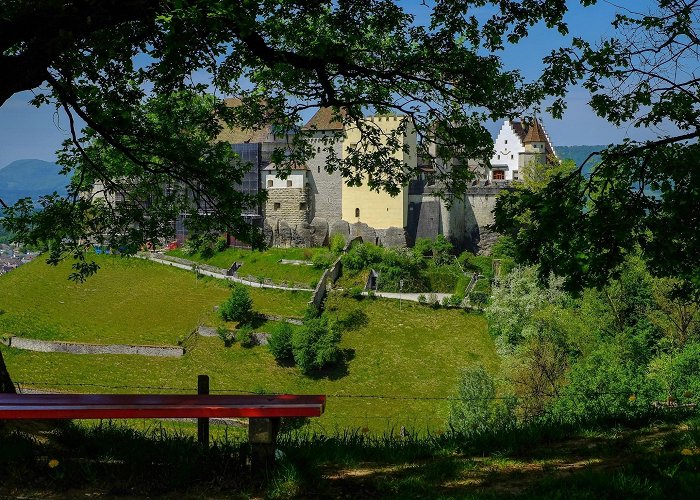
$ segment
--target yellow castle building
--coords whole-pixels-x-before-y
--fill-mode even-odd
[[[361,186],[348,186],[343,182],[342,189],[342,219],[352,224],[357,223],[363,223],[375,229],[398,228],[404,229],[407,225],[408,209],[408,186],[403,186],[398,196],[392,196],[383,191],[378,192],[370,190],[366,176]],[[408,146],[407,152],[400,148],[394,153],[394,157],[402,161],[407,169],[415,169],[417,163],[416,134],[412,124],[406,124],[407,117],[392,115],[366,117],[366,125],[378,127],[381,139],[386,145],[387,137],[394,133],[401,127],[406,127],[406,133],[402,133],[398,139],[403,147]],[[342,148],[344,156],[359,146],[361,133],[358,127],[346,127]],[[366,152],[372,153],[372,146],[367,146]]]

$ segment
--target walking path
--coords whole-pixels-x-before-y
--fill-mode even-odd
[[[152,254],[137,254],[136,257],[152,261],[160,264],[167,265],[186,270],[193,271],[193,266],[197,266],[197,272],[200,274],[220,279],[228,280],[246,285],[251,287],[275,289],[293,291],[306,291],[313,292],[314,289],[302,287],[291,287],[287,286],[264,283],[256,281],[247,280],[234,276],[230,276],[222,272],[216,272],[200,267],[199,263],[192,261],[186,261],[190,264],[186,264],[158,257]],[[178,259],[183,261],[186,259]]]
[[[419,302],[418,297],[423,296],[428,300],[433,295],[437,298],[438,302],[442,302],[444,297],[450,297],[453,295],[449,293],[405,293],[383,292],[374,292],[374,296],[385,298],[394,299],[398,299],[410,301]],[[368,295],[368,292],[361,293],[366,296]]]

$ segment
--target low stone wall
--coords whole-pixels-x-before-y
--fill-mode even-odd
[[[314,291],[311,299],[308,304],[320,310],[327,293],[328,283],[333,283],[337,280],[341,273],[342,269],[341,257],[338,257],[334,263],[327,269],[323,273]]]
[[[75,354],[127,354],[160,357],[180,357],[184,355],[184,348],[175,346],[122,345],[118,344],[107,345],[41,340],[16,337],[10,337],[7,341],[7,345],[14,348],[39,352],[61,352]]]

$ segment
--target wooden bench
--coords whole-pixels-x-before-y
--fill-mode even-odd
[[[205,394],[179,395],[88,394],[0,394],[0,419],[119,419],[142,418],[198,418],[200,443],[208,445],[208,418],[249,418],[249,439],[251,446],[251,464],[253,468],[266,467],[274,462],[275,444],[281,417],[318,417],[324,412],[326,396],[322,395],[212,395]]]

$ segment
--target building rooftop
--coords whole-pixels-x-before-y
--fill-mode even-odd
[[[315,130],[343,130],[344,126],[342,122],[337,119],[335,110],[330,107],[321,107],[308,122],[304,125],[303,129],[308,130],[310,129]],[[340,112],[340,116],[344,117],[346,113],[341,108]]]

